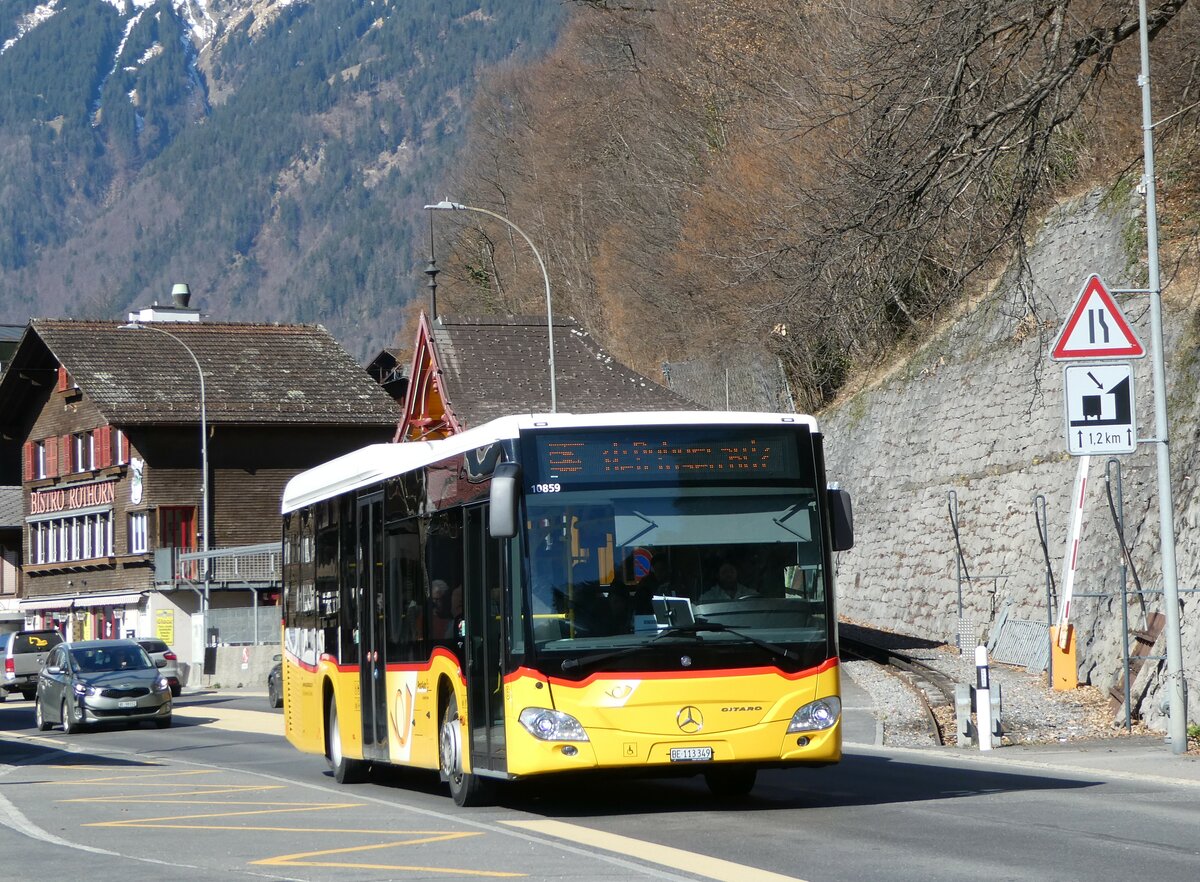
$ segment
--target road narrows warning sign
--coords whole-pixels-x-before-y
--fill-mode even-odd
[[[1091,275],[1085,284],[1050,353],[1051,359],[1057,361],[1083,359],[1116,358],[1143,358],[1146,353],[1119,307],[1098,275]]]

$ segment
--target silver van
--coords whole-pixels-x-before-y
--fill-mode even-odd
[[[50,629],[37,630],[20,630],[4,635],[3,673],[0,677],[0,701],[4,701],[10,692],[19,692],[28,700],[33,700],[37,687],[38,675],[50,651],[64,640],[57,630]]]

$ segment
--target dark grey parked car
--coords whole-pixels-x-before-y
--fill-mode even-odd
[[[172,707],[170,686],[143,648],[133,640],[95,640],[61,643],[52,650],[39,676],[35,701],[35,715],[38,728],[45,731],[58,722],[67,734],[93,724],[152,721],[160,728],[170,727]]]
[[[269,705],[273,708],[279,708],[283,706],[282,676],[282,657],[279,653],[274,656],[275,662],[268,675],[267,681]]]

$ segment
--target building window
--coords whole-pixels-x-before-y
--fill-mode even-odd
[[[109,557],[113,554],[112,512],[105,512],[40,521],[30,524],[29,546],[32,564],[50,564]]]
[[[117,429],[114,434],[113,449],[113,460],[116,464],[121,465],[128,464],[130,456],[129,441],[123,430]]]
[[[48,477],[47,469],[46,446],[46,441],[37,441],[34,446],[35,464],[34,474],[36,478],[40,479]]]
[[[75,434],[73,438],[72,472],[92,471],[95,467],[95,439],[92,431]]]
[[[129,554],[144,553],[148,551],[148,512],[137,512],[129,515]]]

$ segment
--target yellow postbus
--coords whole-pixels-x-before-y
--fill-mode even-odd
[[[799,415],[726,412],[655,412],[587,415],[550,414],[505,417],[441,440],[373,445],[303,472],[284,491],[284,701],[287,738],[301,751],[326,755],[339,784],[363,779],[374,765],[391,764],[438,770],[458,805],[482,804],[499,782],[560,773],[624,771],[648,775],[703,774],[713,794],[731,796],[749,792],[759,768],[828,765],[841,756],[841,719],[833,554],[852,545],[850,497],[826,483],[821,435],[813,418]]]

